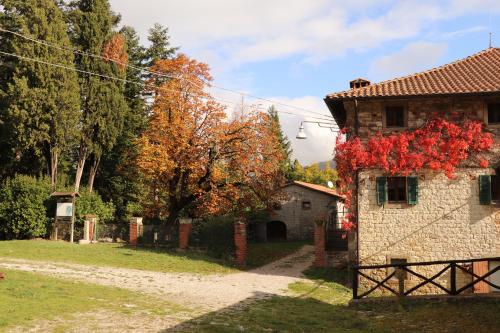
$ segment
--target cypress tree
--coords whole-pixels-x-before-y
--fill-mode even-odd
[[[76,73],[70,70],[8,56],[1,56],[0,61],[0,109],[2,128],[2,156],[4,149],[13,156],[16,162],[25,161],[34,157],[38,160],[44,160],[47,166],[46,170],[51,179],[53,190],[56,186],[58,165],[61,157],[74,142],[76,137],[80,106],[78,83]],[[60,45],[67,48],[71,47],[63,14],[53,0],[6,0],[1,2],[5,9],[0,18],[0,25],[6,29],[40,40]],[[0,38],[3,51],[19,55],[69,67],[73,67],[73,52],[59,49],[31,41],[3,32]],[[40,161],[31,161],[35,166]]]
[[[124,84],[118,81],[81,73],[79,77],[80,90],[82,107],[80,144],[79,142],[76,176],[75,181],[75,190],[79,189],[86,161],[90,158],[91,162],[88,179],[88,189],[92,191],[95,177],[102,156],[113,148],[122,130],[124,115],[127,111],[127,104],[123,93],[124,89]],[[83,51],[94,54],[102,54],[107,45],[112,39],[114,35],[113,28],[118,22],[118,17],[111,12],[108,0],[81,0],[73,3],[70,15],[73,26],[73,35],[74,43]],[[76,58],[76,66],[82,70],[108,76],[125,78],[125,69],[117,64],[98,58],[79,54]]]
[[[129,108],[125,115],[123,130],[111,152],[102,157],[102,168],[96,178],[96,184],[99,188],[99,193],[105,200],[112,201],[115,205],[117,219],[126,222],[127,206],[132,203],[140,202],[142,190],[142,179],[135,165],[131,163],[137,154],[136,140],[147,125],[147,110],[143,94],[142,70],[136,68],[143,66],[146,57],[144,48],[140,44],[138,35],[132,27],[125,26],[119,31],[126,39],[129,58],[129,64],[135,67],[128,67],[126,76],[127,80],[135,83],[126,82],[124,94]]]
[[[280,168],[283,175],[288,179],[292,179],[292,166],[291,157],[292,153],[291,144],[287,136],[283,132],[282,130],[278,113],[275,107],[271,106],[268,110],[268,113],[270,117],[271,121],[275,126],[274,127],[275,134],[278,138],[279,144],[284,157],[284,159],[282,160]]]

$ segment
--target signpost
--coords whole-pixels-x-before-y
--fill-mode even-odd
[[[53,232],[52,239],[57,240],[60,238],[64,239],[67,238],[68,231],[67,230],[69,224],[69,240],[72,244],[74,240],[74,232],[75,210],[76,198],[80,195],[76,192],[55,192],[50,195],[57,198],[57,204],[56,213]]]

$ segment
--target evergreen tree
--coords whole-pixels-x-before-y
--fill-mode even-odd
[[[162,59],[164,60],[174,58],[176,51],[180,48],[176,47],[172,47],[170,44],[170,37],[168,33],[168,28],[161,25],[161,24],[157,23],[149,30],[148,40],[150,43],[150,45],[146,51],[146,66],[151,67],[157,59]]]
[[[268,113],[270,117],[271,121],[274,125],[274,133],[278,138],[281,150],[283,154],[284,158],[281,163],[280,169],[281,169],[283,175],[288,179],[292,179],[292,167],[291,156],[292,154],[291,143],[286,135],[283,133],[278,113],[275,107],[271,106],[268,110]]]
[[[123,119],[128,107],[124,96],[124,85],[118,81],[81,73],[79,81],[82,101],[81,134],[77,157],[77,167],[75,181],[75,190],[79,189],[82,176],[86,161],[90,158],[91,162],[88,180],[89,191],[93,191],[93,184],[102,155],[112,149],[123,128]],[[73,25],[74,43],[82,50],[94,54],[102,54],[109,44],[114,41],[113,26],[118,22],[118,17],[111,12],[108,0],[81,0],[73,3],[73,9],[70,14]],[[79,55],[76,58],[77,67],[82,70],[109,76],[125,78],[125,67],[98,58]]]
[[[78,83],[76,73],[65,69],[12,57],[1,56],[0,61],[0,91],[0,121],[2,125],[2,154],[9,158],[9,152],[13,153],[16,161],[26,163],[31,166],[40,165],[40,160],[45,160],[47,173],[51,179],[52,189],[56,187],[58,167],[61,157],[75,141],[77,134],[77,129],[80,106]],[[0,25],[5,28],[33,38],[60,45],[67,48],[71,47],[63,14],[53,0],[6,0],[1,2],[5,9],[0,18]],[[23,39],[3,32],[0,38],[3,51],[69,67],[73,67],[73,53]],[[29,169],[29,174],[37,171]]]
[[[127,208],[130,204],[137,203],[141,200],[142,186],[142,179],[133,161],[138,152],[136,145],[137,138],[144,129],[147,122],[147,112],[143,94],[142,70],[131,67],[127,67],[126,79],[135,83],[126,83],[124,94],[129,108],[125,115],[123,130],[111,152],[102,157],[102,167],[96,179],[96,184],[99,188],[99,192],[105,200],[115,203],[117,219],[126,222]],[[140,45],[138,35],[132,27],[124,27],[119,31],[126,37],[129,60],[129,64],[138,67],[142,66],[146,56],[144,48]]]

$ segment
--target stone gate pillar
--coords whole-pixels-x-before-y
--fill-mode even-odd
[[[179,219],[179,248],[183,250],[187,249],[189,246],[189,236],[192,229],[192,219],[188,218],[183,218]]]
[[[235,260],[238,267],[242,268],[246,266],[246,260],[248,248],[247,247],[247,241],[246,222],[244,218],[236,218],[234,225],[234,232],[235,254]]]
[[[324,222],[316,222],[315,225],[314,239],[315,247],[315,256],[314,267],[327,267],[326,248],[325,250],[326,242],[326,233],[325,226]]]

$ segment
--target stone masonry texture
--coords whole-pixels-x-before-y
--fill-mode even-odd
[[[283,197],[281,201],[281,210],[272,210],[270,221],[280,221],[286,224],[287,230],[287,240],[312,240],[314,235],[315,220],[318,219],[328,220],[329,212],[336,207],[337,199],[329,195],[312,190],[296,185],[289,185],[284,188]],[[307,210],[302,209],[302,204],[305,200],[311,203],[311,208]]]
[[[351,236],[349,245],[351,262],[357,262],[356,254],[359,250],[359,263],[363,265],[390,263],[391,259],[405,259],[409,262],[479,258],[500,256],[500,204],[480,205],[478,175],[493,174],[500,168],[500,124],[490,124],[485,128],[495,136],[496,147],[484,157],[489,159],[491,168],[482,169],[468,161],[457,170],[455,179],[450,180],[441,172],[423,170],[417,173],[419,180],[417,205],[395,204],[377,205],[375,181],[377,176],[390,176],[381,170],[361,170],[358,178],[359,194],[354,191],[353,198],[358,197],[358,206],[354,200],[352,212],[358,211],[358,240]],[[379,132],[386,134],[421,127],[434,111],[457,120],[472,119],[487,122],[487,104],[491,102],[500,102],[500,98],[472,97],[463,98],[448,97],[444,98],[419,98],[395,100],[366,100],[358,103],[359,135],[362,141]],[[407,109],[406,128],[394,129],[384,128],[384,109],[386,105],[402,105]],[[347,112],[347,127],[353,128],[355,111],[354,101],[345,101],[344,105]],[[432,267],[415,270],[429,277],[435,272],[439,271],[442,267]],[[458,276],[458,286],[462,285],[471,280],[470,276],[464,273]],[[388,270],[383,269],[372,273],[380,280],[387,276]],[[419,278],[412,277],[404,283],[410,286],[420,282]],[[445,275],[440,278],[444,285],[449,282],[449,275]],[[367,287],[372,284],[362,278],[359,285]],[[421,289],[421,293],[437,292],[435,288]]]

